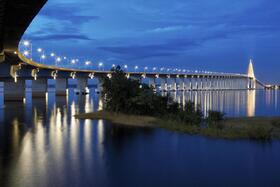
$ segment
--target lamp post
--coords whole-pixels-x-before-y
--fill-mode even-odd
[[[124,68],[127,72],[128,66],[128,65],[124,65]]]
[[[146,73],[148,69],[147,65],[145,68],[144,66],[144,72]]]
[[[31,61],[32,59],[32,43],[31,42],[27,40],[23,40],[23,41],[19,43],[21,44],[22,43],[24,48],[23,49],[24,52],[23,53],[26,57],[29,56],[30,56]]]
[[[56,66],[59,66],[57,65],[61,62],[61,58],[59,57],[58,56],[55,60]]]
[[[104,69],[102,69],[104,65],[103,62],[99,62],[98,66],[100,71],[102,70]]]
[[[135,73],[138,69],[138,66],[137,65],[134,67]]]

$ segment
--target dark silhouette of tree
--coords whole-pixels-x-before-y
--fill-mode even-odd
[[[169,96],[162,96],[154,92],[152,88],[145,84],[141,84],[139,80],[127,78],[126,73],[122,70],[120,66],[116,66],[118,67],[112,69],[112,74],[111,78],[105,77],[103,79],[103,89],[102,93],[104,100],[105,106],[105,110],[120,113],[154,116],[164,118],[168,118],[173,120],[177,120],[184,123],[194,125],[199,125],[202,119],[202,113],[200,108],[195,109],[194,103],[188,102],[184,108],[177,103],[172,100]]]

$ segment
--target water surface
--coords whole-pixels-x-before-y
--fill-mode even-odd
[[[211,139],[199,136],[192,136],[161,129],[127,127],[115,125],[102,120],[95,121],[74,119],[73,115],[80,112],[91,112],[102,108],[102,102],[98,95],[93,94],[86,96],[76,96],[70,89],[68,97],[55,97],[53,93],[48,93],[46,99],[27,99],[25,103],[7,103],[4,109],[0,110],[0,186],[24,187],[41,186],[171,186],[280,186],[280,141],[274,141],[267,143],[244,140],[231,140]],[[221,110],[229,116],[274,116],[280,113],[278,91],[230,91],[220,92],[190,92],[173,94],[174,98],[180,102],[191,99],[205,111],[209,109]]]

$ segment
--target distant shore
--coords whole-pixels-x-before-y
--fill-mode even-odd
[[[155,117],[147,116],[130,115],[103,111],[88,113],[75,115],[75,118],[82,119],[87,119],[98,120],[100,119],[107,120],[113,123],[123,125],[139,127],[157,127],[190,134],[196,134],[214,138],[237,139],[252,139],[261,140],[280,139],[280,117],[251,117],[231,118],[227,118],[221,122],[210,127],[205,123],[205,127],[201,127],[188,125],[180,123],[176,121],[169,121],[164,119],[160,119]]]

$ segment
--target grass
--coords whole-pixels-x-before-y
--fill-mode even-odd
[[[154,125],[157,120],[156,118],[148,116],[127,115],[125,114],[109,112],[100,111],[98,112],[88,113],[75,115],[76,118],[83,119],[90,119],[97,120],[101,119],[105,120],[110,121],[113,123],[126,125],[133,126],[145,127],[150,126],[154,126]]]
[[[130,115],[108,112],[102,111],[97,112],[75,115],[76,118],[83,119],[91,119],[95,120],[102,119],[110,121],[114,123],[132,126],[147,127],[158,127],[174,131],[186,133],[191,134],[199,134],[204,136],[216,138],[235,139],[248,139],[261,140],[280,139],[280,117],[272,117],[236,118],[228,118],[220,122],[212,124],[208,124],[207,127],[203,127],[188,125],[177,121],[155,118],[156,117],[144,116]]]

